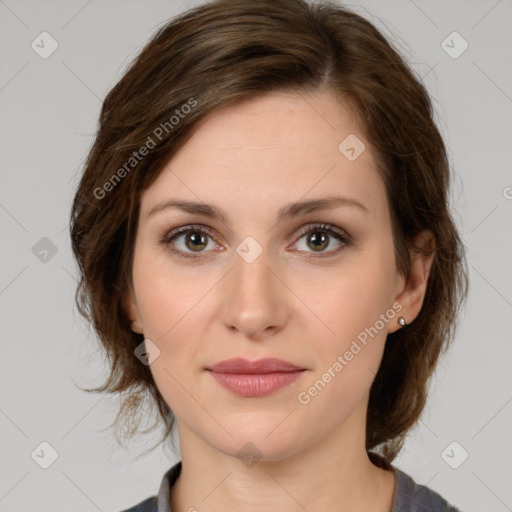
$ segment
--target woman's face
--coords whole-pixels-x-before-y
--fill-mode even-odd
[[[133,292],[126,303],[137,330],[161,352],[149,366],[157,386],[176,416],[182,442],[199,442],[231,455],[246,454],[268,461],[290,456],[326,440],[363,440],[369,391],[380,364],[387,334],[397,329],[403,281],[395,267],[390,215],[384,185],[376,169],[374,156],[351,112],[327,93],[311,95],[275,92],[220,110],[205,120],[142,196],[133,267]],[[215,364],[235,357],[251,361],[278,357],[302,370],[289,374],[232,376],[208,370]],[[224,219],[189,211],[175,207],[153,209],[167,200],[211,205]],[[335,197],[345,198],[327,209],[288,207],[292,204]],[[192,227],[189,232],[173,234],[174,229]]]

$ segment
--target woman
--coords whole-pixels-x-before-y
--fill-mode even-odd
[[[144,398],[149,392],[166,427],[163,440],[170,440],[174,424],[178,429],[181,460],[164,475],[159,493],[129,511],[322,510],[392,512],[415,510],[456,511],[446,500],[391,464],[424,408],[429,379],[453,336],[456,316],[466,294],[467,281],[462,244],[448,208],[449,168],[445,146],[432,118],[430,97],[406,64],[372,24],[346,9],[329,3],[311,5],[301,0],[218,0],[184,13],[160,29],[105,99],[96,140],[91,150],[72,207],[71,238],[81,277],[76,300],[81,313],[92,322],[112,363],[108,383],[93,390],[126,394],[115,426],[130,425],[129,437],[136,431]]]

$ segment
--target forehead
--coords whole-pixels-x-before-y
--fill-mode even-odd
[[[365,203],[382,201],[383,185],[377,172],[372,152],[351,110],[338,99],[327,93],[310,94],[287,92],[273,92],[219,109],[202,120],[191,137],[170,160],[153,183],[143,194],[141,213],[147,215],[156,203],[170,197],[234,206],[234,199],[243,197],[244,201],[238,205],[240,216],[262,208],[278,210],[291,201],[328,195],[339,194]],[[354,159],[347,158],[347,144],[360,154]]]

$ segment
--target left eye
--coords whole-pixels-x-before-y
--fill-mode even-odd
[[[169,231],[160,242],[165,246],[168,246],[170,250],[181,258],[196,258],[202,256],[198,253],[208,252],[203,250],[208,246],[208,238],[214,239],[212,232],[202,226],[185,226]],[[302,229],[299,234],[299,239],[297,243],[303,238],[309,236],[309,239],[305,242],[309,248],[313,249],[313,253],[326,252],[324,249],[330,245],[331,238],[335,238],[339,243],[338,248],[328,251],[328,254],[308,257],[325,257],[332,256],[332,253],[337,253],[344,247],[350,244],[350,236],[338,228],[329,224],[317,224],[319,225],[309,226]],[[182,237],[184,246],[176,248],[176,242]]]
[[[322,250],[331,244],[329,242],[332,237],[336,239],[340,242],[337,249],[329,251],[329,254],[319,256],[322,257],[330,256],[334,253],[336,253],[344,247],[350,244],[349,236],[337,228],[329,224],[323,224],[307,227],[300,232],[301,236],[299,240],[307,236],[308,236],[306,243],[310,248],[314,248],[314,252],[318,252],[319,249],[322,253],[327,251]]]

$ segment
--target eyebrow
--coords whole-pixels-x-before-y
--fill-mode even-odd
[[[340,196],[328,196],[320,198],[298,202],[290,203],[279,210],[277,216],[277,223],[287,217],[296,217],[300,215],[316,211],[331,209],[337,207],[354,207],[365,213],[369,213],[368,209],[361,203],[354,199]],[[221,210],[213,205],[205,203],[173,199],[167,199],[156,204],[147,214],[147,218],[170,208],[176,208],[191,214],[197,214],[227,223],[227,215]]]

